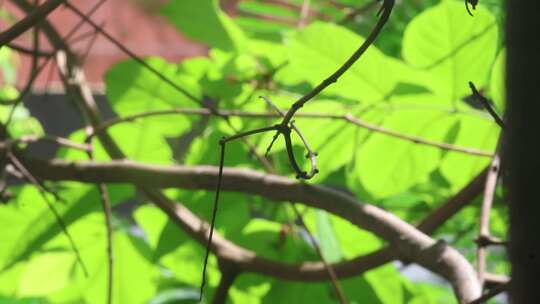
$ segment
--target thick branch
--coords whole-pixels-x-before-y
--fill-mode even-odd
[[[343,218],[360,227],[370,231],[386,240],[396,250],[400,257],[414,262],[440,274],[451,282],[461,300],[471,300],[480,295],[480,288],[473,268],[458,252],[442,243],[438,243],[412,226],[393,215],[372,205],[361,203],[349,195],[323,186],[303,184],[277,175],[268,175],[251,170],[226,168],[223,173],[224,177],[222,187],[223,191],[233,191],[259,195],[275,201],[294,201],[327,211]],[[73,180],[87,182],[131,183],[148,187],[179,187],[187,189],[214,190],[219,168],[207,166],[187,167],[181,166],[171,167],[148,165],[127,161],[113,161],[108,163],[51,161],[26,160],[35,174],[42,178],[52,180]],[[204,225],[194,216],[188,223],[198,222],[198,226],[189,228],[194,232],[203,230]],[[228,255],[235,251],[228,249],[224,252],[216,245],[212,245],[219,254]],[[176,204],[176,212],[188,212],[186,208]],[[242,262],[256,258],[253,256],[244,256]],[[205,238],[205,234],[198,234],[197,239]],[[235,253],[236,258],[241,257]]]

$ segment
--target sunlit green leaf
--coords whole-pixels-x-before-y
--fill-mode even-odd
[[[35,257],[27,263],[25,268],[21,275],[21,279],[19,282],[18,294],[23,297],[42,296],[47,296],[60,290],[70,283],[70,273],[74,264],[75,256],[70,253],[62,252],[64,253],[46,253]]]
[[[306,81],[312,86],[316,85],[338,69],[353,53],[364,42],[363,38],[344,28],[330,23],[315,22],[293,36],[290,42],[290,64],[291,72],[301,76],[302,81]],[[325,94],[342,96],[359,102],[370,103],[376,102],[382,99],[392,90],[396,83],[395,76],[386,60],[386,56],[372,45],[365,53],[336,83],[323,92]]]
[[[413,140],[409,140],[377,132],[372,132],[367,139],[356,151],[356,155],[351,167],[349,182],[349,186],[359,195],[367,194],[375,198],[380,198],[397,194],[418,183],[424,182],[429,178],[429,174],[438,166],[442,153],[441,149],[431,146],[418,144]],[[399,109],[400,105],[407,106],[411,100],[421,105],[428,105],[441,104],[435,95],[413,95],[397,98],[393,98],[392,103],[396,108],[389,110],[382,121],[378,126],[408,137],[417,137],[434,142],[445,142],[445,139],[455,120],[449,113],[428,107],[414,107]]]
[[[183,34],[193,39],[204,43],[210,46],[227,50],[242,49],[245,43],[245,38],[243,33],[239,27],[225,13],[220,10],[218,1],[214,0],[177,0],[172,1],[162,8],[162,14],[168,18]]]
[[[487,84],[489,72],[497,50],[497,25],[494,17],[481,6],[478,7],[473,18],[468,15],[461,2],[449,0],[444,0],[438,5],[423,12],[408,24],[403,39],[403,56],[406,62],[416,68],[425,70],[430,72],[430,79],[425,78],[425,83],[435,94],[446,97],[449,102],[453,102],[462,97],[471,94],[467,83],[472,80],[477,86],[482,87]]]
[[[493,66],[491,74],[490,89],[490,93],[497,110],[501,116],[504,112],[506,104],[506,100],[505,79],[505,75],[506,53],[503,49],[499,54]]]

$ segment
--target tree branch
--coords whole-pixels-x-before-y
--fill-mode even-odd
[[[294,116],[310,119],[319,119],[342,120],[355,126],[392,137],[422,145],[430,146],[445,150],[458,152],[483,157],[493,157],[493,153],[487,151],[445,143],[432,141],[418,136],[414,136],[402,133],[363,121],[349,113],[345,114],[309,113],[298,113]],[[104,122],[95,128],[94,133],[89,136],[92,137],[105,130],[118,124],[135,121],[141,119],[155,116],[170,115],[214,115],[209,109],[199,108],[174,108],[170,109],[143,112],[123,117],[113,118]],[[269,112],[251,112],[232,110],[217,110],[218,114],[229,117],[233,116],[260,119],[265,118],[282,117],[282,114]]]
[[[37,8],[28,13],[25,18],[19,21],[8,29],[0,34],[0,48],[9,43],[16,38],[32,27],[36,25],[39,21],[43,19],[55,9],[59,6],[65,2],[65,0],[49,0]]]
[[[445,244],[438,243],[412,226],[393,215],[374,206],[361,203],[349,195],[323,186],[303,184],[280,176],[263,174],[252,170],[224,168],[222,190],[254,194],[276,201],[294,201],[327,211],[343,218],[360,227],[370,231],[388,241],[401,258],[412,261],[437,273],[449,280],[454,287],[459,299],[469,301],[479,296],[480,286],[471,265],[456,251]],[[218,168],[207,166],[186,167],[182,166],[169,167],[143,164],[129,161],[114,161],[106,163],[86,162],[45,161],[33,159],[26,159],[28,166],[32,166],[34,173],[42,178],[52,180],[73,180],[85,182],[128,183],[150,187],[179,187],[187,189],[213,190],[218,176]],[[182,205],[175,205],[174,214],[189,212],[191,218],[182,226],[191,225],[197,226],[190,228],[200,241],[206,241],[205,225]],[[238,250],[232,250],[230,245],[224,245],[220,248],[219,243],[227,240],[216,240],[211,249],[219,255],[230,255]],[[244,260],[242,264],[246,264],[246,259],[251,261],[255,256],[234,255]]]
[[[233,284],[235,280],[241,272],[236,268],[234,264],[223,262],[219,263],[219,267],[221,274],[221,278],[218,286],[215,292],[213,297],[212,304],[225,304],[228,297],[228,293],[230,288]]]

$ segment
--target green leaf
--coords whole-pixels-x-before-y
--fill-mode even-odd
[[[74,254],[67,252],[60,252],[58,253],[46,253],[38,255],[27,263],[24,270],[21,275],[19,283],[18,295],[25,297],[37,297],[50,295],[66,287],[70,282],[72,269],[75,259]]]
[[[329,217],[326,212],[321,210],[316,210],[317,230],[317,237],[320,242],[320,247],[323,255],[328,262],[333,263],[340,261],[343,258],[339,249],[339,244],[334,231]]]
[[[192,289],[186,289],[188,288],[182,289],[179,288],[175,289],[170,289],[163,291],[159,292],[159,294],[154,297],[148,304],[163,304],[184,303],[188,303],[197,302],[199,299],[199,293]]]
[[[378,199],[394,195],[405,191],[414,185],[428,180],[430,174],[438,165],[443,152],[438,148],[419,144],[393,136],[380,133],[372,132],[367,139],[357,150],[356,155],[348,175],[348,184],[361,198],[367,195],[374,199]],[[439,97],[429,94],[423,95],[412,95],[393,97],[391,101],[396,108],[387,112],[382,123],[377,123],[380,127],[409,136],[414,136],[433,141],[443,143],[451,129],[455,120],[451,115],[432,107],[399,109],[398,105],[406,105],[412,102],[425,105],[439,105],[444,104]]]
[[[16,54],[8,47],[1,46],[0,51],[0,72],[5,84],[10,85],[14,85],[16,80],[16,73],[18,62]],[[0,88],[2,90],[3,85]]]
[[[497,46],[497,25],[494,17],[485,9],[481,6],[478,7],[473,18],[468,15],[461,2],[445,0],[435,7],[425,10],[408,24],[404,34],[402,54],[406,62],[418,69],[424,69],[430,72],[430,77],[424,79],[426,84],[435,94],[447,98],[447,102],[454,102],[460,98],[470,94],[467,81],[473,81],[479,88],[486,85],[490,69],[496,54]]]
[[[10,134],[13,138],[19,138],[23,136],[28,135],[39,136],[44,134],[43,130],[39,121],[35,118],[30,115],[30,113],[24,105],[18,105],[15,109],[12,116],[10,123],[7,127]],[[2,122],[6,122],[12,110],[12,106],[8,106],[0,105],[0,119]],[[9,93],[9,87],[5,87],[6,90],[2,89],[0,91],[4,91],[8,95],[10,99],[18,95]]]
[[[330,282],[319,283],[321,282],[306,284],[302,282],[293,282],[266,278],[258,275],[242,275],[235,283],[230,295],[235,295],[237,299],[242,299],[242,303],[335,303],[339,301]],[[396,270],[394,266],[386,266],[371,271],[361,277],[342,279],[340,281],[341,286],[349,303],[353,304],[370,303],[392,304],[397,303],[407,303],[404,296],[403,279]]]
[[[299,75],[298,80],[306,81],[312,86],[318,85],[323,80],[338,69],[360,46],[364,42],[363,38],[345,28],[334,24],[315,22],[293,36],[290,42],[290,72]],[[381,100],[392,90],[396,83],[395,75],[391,71],[391,67],[386,60],[386,56],[381,53],[376,47],[371,46],[359,60],[334,84],[325,90],[323,94],[336,95],[351,99],[356,102],[371,103]]]
[[[435,304],[453,304],[457,303],[456,299],[454,295],[450,290],[450,289],[440,285],[429,283],[416,282],[413,284],[407,284],[407,291],[411,293],[411,297],[407,303],[416,304],[426,304],[430,303]]]
[[[239,245],[254,251],[260,256],[272,259],[290,263],[317,259],[315,252],[300,235],[295,233],[286,227],[279,223],[263,219],[254,218],[243,229],[241,235],[235,235],[230,238]]]
[[[109,69],[105,77],[106,89],[106,95],[116,113],[121,116],[135,114],[151,110],[160,110],[186,106],[198,105],[193,101],[151,72],[146,69],[134,60],[126,60],[118,63]],[[198,79],[206,72],[210,63],[208,59],[204,58],[193,59],[179,65],[169,63],[162,59],[154,57],[146,58],[145,62],[157,70],[166,77],[189,93],[196,96],[202,96],[202,92],[198,83]]]
[[[20,299],[10,298],[6,298],[2,296],[0,296],[0,304],[45,304],[50,303],[44,299],[36,298],[26,298]]]
[[[406,303],[406,297],[403,284],[404,279],[401,276],[394,265],[388,265],[380,267],[373,271],[370,271],[365,274],[365,278],[377,296],[377,300],[381,303],[385,303],[389,304],[396,303]]]
[[[381,248],[383,244],[381,240],[371,233],[365,230],[360,229],[348,221],[336,216],[330,215],[331,222],[334,232],[334,233],[339,245],[338,249],[345,259],[351,259],[361,255],[365,255]]]
[[[474,148],[481,150],[494,152],[500,132],[500,128],[490,117],[482,118],[461,114],[456,114],[456,118],[459,125],[459,131],[453,143],[460,146]],[[459,190],[489,164],[490,158],[486,157],[474,156],[452,151],[447,151],[441,164],[441,172],[450,184],[453,191]]]
[[[140,244],[141,240],[122,232],[116,232],[113,237],[114,241],[114,254],[113,303],[125,304],[130,303],[146,303],[155,293],[157,286],[158,271],[153,266],[140,252]],[[89,303],[99,303],[104,302],[106,298],[107,274],[107,261],[105,237],[104,233],[102,234],[94,234],[95,241],[92,246],[87,246],[82,253],[87,262],[90,273],[90,278],[85,278],[78,272],[78,286],[82,292],[85,300]],[[95,226],[100,221],[101,229],[104,224],[100,217],[98,220],[88,218],[89,222],[93,221]]]
[[[57,221],[37,191],[33,186],[26,186],[9,205],[0,207],[0,220],[4,223],[12,223],[14,228],[8,233],[1,235],[3,245],[0,249],[0,257],[1,267],[11,267],[15,264],[28,259],[31,255],[40,251],[46,246],[59,247],[71,249],[66,236],[62,231]],[[76,235],[70,228],[71,224],[75,223],[89,213],[102,210],[99,196],[96,189],[79,184],[73,184],[65,183],[67,189],[58,193],[67,202],[62,204],[53,203],[78,247],[80,245],[78,241],[85,235]],[[123,201],[134,193],[131,187],[115,185],[108,187],[111,201],[113,205]]]
[[[358,144],[355,140],[358,129],[352,125],[344,121],[323,119],[313,119],[297,117],[295,122],[312,149],[318,153],[317,160],[317,164],[320,172],[315,177],[314,182],[319,182],[323,180],[338,169],[349,163]],[[329,113],[338,115],[347,113],[347,108],[341,103],[324,100],[314,100],[304,107],[305,112]],[[307,153],[297,135],[294,132],[291,136],[295,144],[302,149],[303,153],[298,154],[297,158],[302,159]],[[277,151],[285,148],[285,145],[280,142],[273,148]],[[265,139],[261,142],[266,145],[271,139],[269,136],[274,134],[267,134]]]
[[[501,116],[502,116],[505,110],[506,102],[505,78],[506,71],[505,67],[506,61],[506,51],[502,50],[497,57],[493,66],[491,74],[490,87],[490,94],[492,98],[496,108]]]
[[[176,0],[170,2],[162,8],[161,13],[165,16],[185,35],[190,38],[204,43],[209,46],[226,50],[239,50],[243,48],[246,42],[246,39],[241,29],[219,8],[218,1],[214,0]]]

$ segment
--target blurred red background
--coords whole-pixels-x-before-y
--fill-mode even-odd
[[[104,2],[91,17],[97,24],[102,24],[105,30],[127,47],[140,56],[161,56],[172,62],[177,62],[183,59],[206,54],[206,47],[184,37],[171,25],[159,15],[159,8],[167,1],[145,0],[110,0]],[[88,53],[83,65],[86,75],[91,87],[99,90],[102,86],[103,75],[111,65],[128,57],[103,37],[98,36],[93,43],[91,48],[87,51],[92,35],[70,45],[80,54]],[[66,8],[60,7],[51,14],[48,19],[62,35],[66,35],[80,20],[75,14]],[[61,87],[57,73],[51,73],[48,66],[40,75],[34,86],[34,91],[49,90],[54,90]],[[23,87],[30,73],[31,60],[29,56],[21,56],[17,76],[17,84],[19,88]],[[72,0],[71,3],[79,8],[84,12],[90,11],[99,1],[95,0]],[[12,4],[6,1],[0,1],[1,5],[20,19],[24,14]],[[14,43],[31,48],[31,32],[29,31],[19,38]],[[85,23],[73,37],[77,37],[86,33],[92,33],[92,28]],[[223,1],[222,5],[226,11],[231,12],[236,1]],[[52,49],[43,35],[40,40],[41,49],[50,50]],[[0,30],[5,29],[7,25],[2,23]]]

